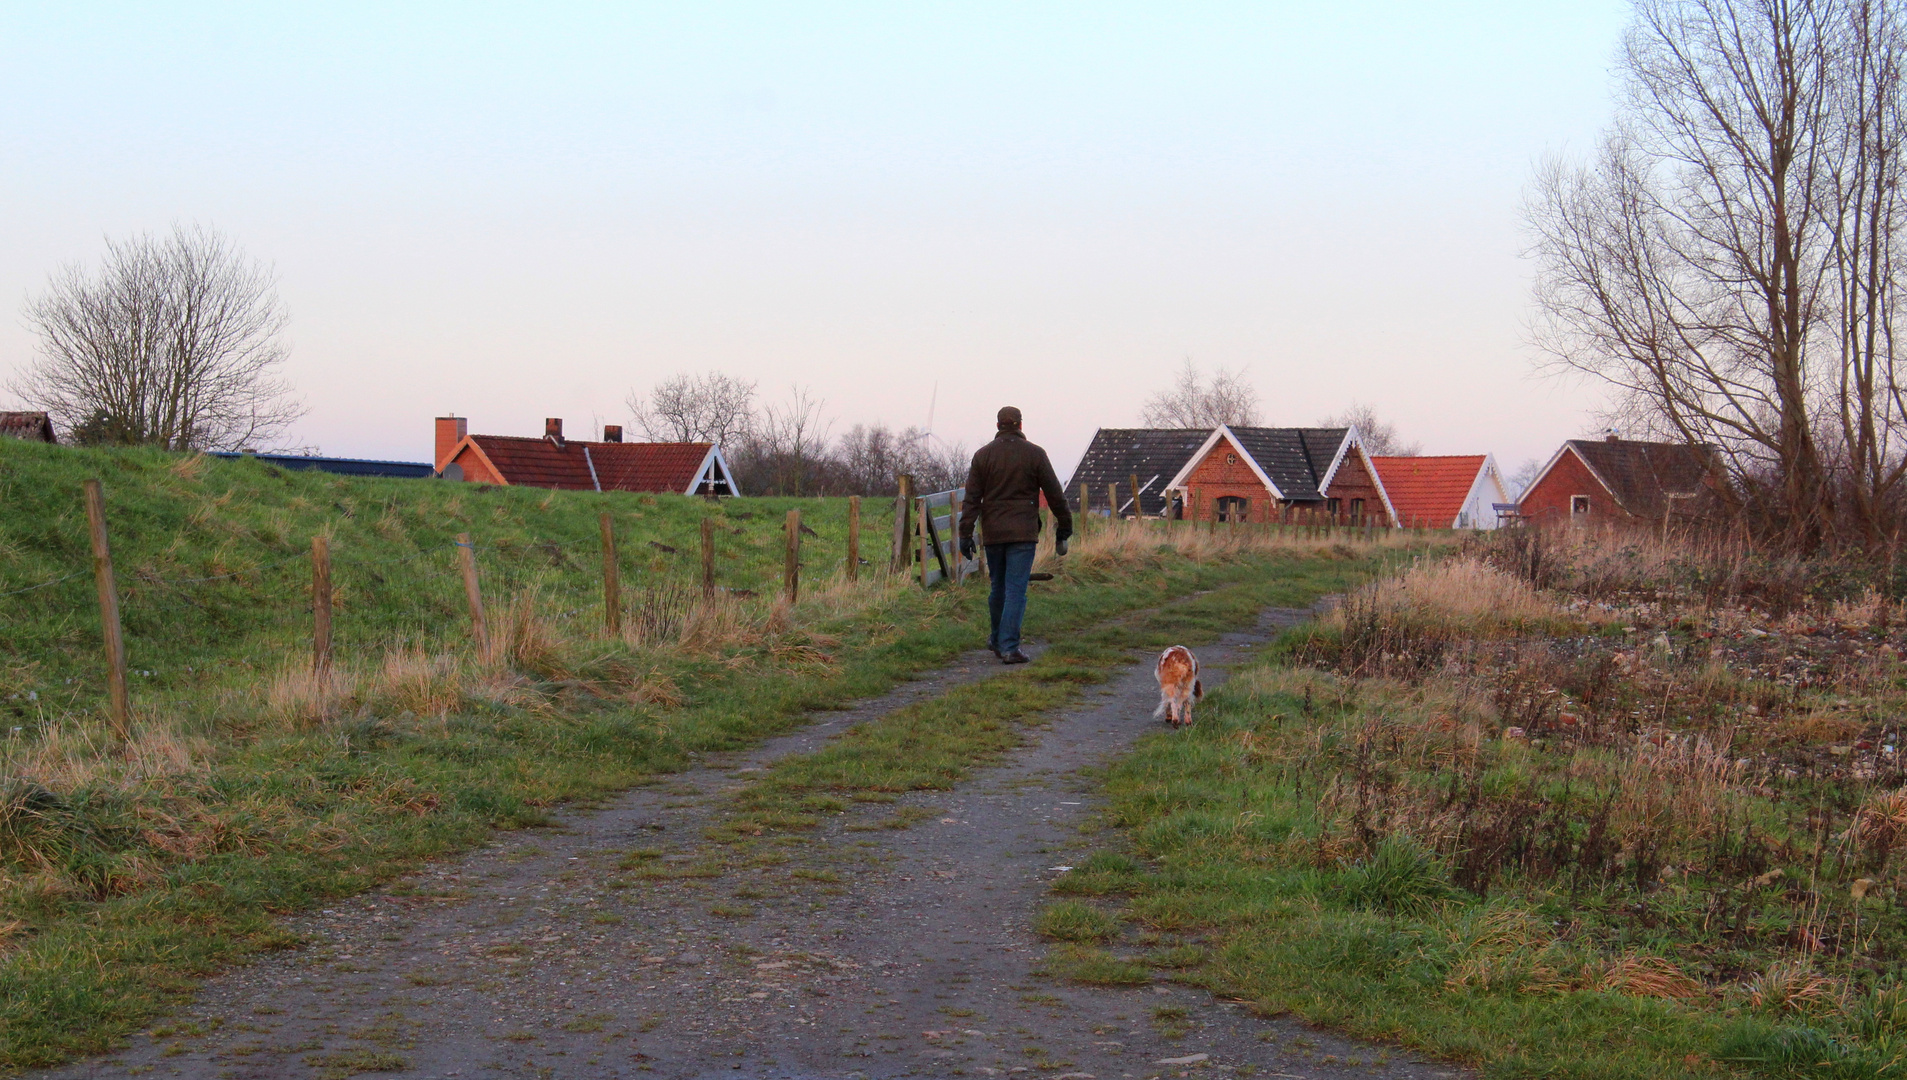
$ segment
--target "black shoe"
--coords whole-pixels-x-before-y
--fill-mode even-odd
[[[998,658],[1003,658],[1004,655],[1001,650],[994,646],[989,646],[989,651]]]
[[[1004,664],[1021,664],[1030,662],[1030,658],[1018,649],[1016,648],[1011,651],[1001,654],[1001,659]]]

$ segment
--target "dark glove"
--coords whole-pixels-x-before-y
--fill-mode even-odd
[[[975,539],[971,536],[960,538],[959,545],[959,550],[962,557],[970,559],[974,557],[977,549]]]
[[[1058,527],[1055,534],[1055,551],[1056,555],[1064,556],[1068,550],[1068,542],[1073,533],[1071,527]]]

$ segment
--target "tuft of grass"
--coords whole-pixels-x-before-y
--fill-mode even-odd
[[[1047,905],[1035,916],[1033,927],[1041,935],[1056,941],[1079,943],[1098,943],[1112,940],[1119,934],[1119,922],[1114,917],[1092,906],[1075,901],[1064,901]]]
[[[1143,964],[1118,957],[1102,949],[1074,946],[1067,946],[1053,951],[1048,957],[1047,966],[1053,974],[1077,983],[1099,986],[1136,986],[1148,984],[1151,980],[1150,970]]]
[[[358,1049],[349,1051],[309,1055],[304,1059],[306,1064],[317,1070],[316,1075],[323,1080],[346,1080],[350,1077],[366,1073],[403,1071],[409,1068],[409,1061],[400,1055],[379,1051]]]

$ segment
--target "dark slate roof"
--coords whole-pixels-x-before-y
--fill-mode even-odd
[[[1233,434],[1287,500],[1295,502],[1317,501],[1323,498],[1321,486],[1348,433],[1349,428],[1279,428],[1233,427]]]
[[[245,454],[230,452],[214,452],[210,456],[229,459],[250,458],[286,469],[322,471],[339,475],[408,478],[429,478],[436,472],[430,463],[296,455],[264,454]]]
[[[57,441],[48,414],[44,412],[12,412],[0,411],[0,436],[52,443]]]
[[[1566,444],[1600,477],[1621,509],[1639,517],[1662,518],[1670,494],[1702,496],[1692,500],[1678,499],[1674,508],[1677,515],[1708,513],[1715,508],[1716,491],[1713,485],[1719,479],[1713,449],[1682,444],[1603,439],[1599,440],[1571,440]]]
[[[711,443],[618,443],[569,440],[559,446],[550,439],[472,434],[468,439],[477,445],[509,484],[575,490],[593,490],[599,480],[603,491],[686,492],[712,448]],[[596,472],[593,479],[590,470],[592,463]]]
[[[1117,483],[1122,507],[1130,497],[1130,477],[1136,474],[1145,490],[1140,501],[1140,514],[1159,515],[1166,509],[1160,492],[1211,434],[1211,429],[1100,429],[1065,487],[1070,497],[1076,498],[1080,483],[1089,484],[1094,506],[1102,506],[1107,484]]]

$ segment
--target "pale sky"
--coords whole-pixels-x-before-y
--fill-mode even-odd
[[[544,416],[564,416],[572,434],[627,419],[626,396],[678,371],[716,370],[758,381],[768,401],[801,384],[826,401],[838,431],[856,422],[924,424],[938,383],[935,432],[973,448],[990,436],[995,407],[1016,403],[1064,477],[1098,426],[1135,426],[1142,401],[1185,360],[1248,370],[1271,424],[1309,424],[1357,399],[1371,404],[1432,453],[1495,452],[1506,470],[1594,427],[1595,389],[1535,378],[1523,330],[1531,305],[1519,207],[1533,164],[1549,151],[1586,152],[1612,111],[1611,62],[1628,10],[1625,2],[1532,3],[1418,3],[401,5],[0,4],[0,309],[0,381],[33,353],[19,308],[62,263],[97,261],[105,239],[192,221],[216,226],[276,270],[291,319],[289,372],[311,408],[293,438],[343,456],[429,459],[432,416],[454,410],[483,433],[540,435]]]

